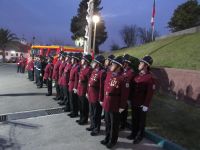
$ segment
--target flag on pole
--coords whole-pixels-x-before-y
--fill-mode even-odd
[[[154,0],[152,13],[151,24],[152,29],[154,30],[155,20],[156,9],[155,6],[155,0]]]

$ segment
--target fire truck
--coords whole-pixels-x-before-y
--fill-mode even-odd
[[[60,46],[56,45],[46,46],[38,45],[35,45],[31,46],[31,48],[29,52],[30,56],[39,56],[37,55],[46,57],[49,56],[53,56],[54,58],[54,64],[57,60],[58,53],[62,52],[60,51],[67,52],[72,52],[74,53],[79,52],[83,53],[84,52],[83,48],[80,48],[68,46]]]

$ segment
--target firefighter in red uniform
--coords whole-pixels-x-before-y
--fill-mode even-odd
[[[131,80],[136,76],[136,72],[133,70],[132,65],[132,60],[135,59],[131,56],[127,54],[123,57],[124,59],[123,64],[124,70],[123,74],[124,78],[125,81],[124,81],[127,86],[130,85]],[[126,104],[126,108],[120,115],[120,129],[125,129],[127,120],[128,112],[128,103]],[[128,87],[126,93],[127,94],[126,97],[128,98],[127,101],[128,102],[129,97],[130,99],[130,87]]]
[[[109,72],[109,69],[112,63],[112,61],[115,57],[115,56],[111,54],[112,55],[109,55],[105,61],[104,66],[107,72],[108,70]]]
[[[140,63],[138,68],[139,70],[139,75],[138,75],[131,81],[132,87],[133,88],[132,91],[133,94],[131,94],[132,108],[132,132],[130,136],[129,135],[129,139],[133,139],[133,143],[136,144],[140,142],[143,138],[144,136],[146,117],[146,115],[152,99],[155,87],[155,85],[153,77],[150,71],[150,65],[152,65],[153,61],[153,60],[150,56],[146,56],[140,60]]]
[[[129,85],[124,82],[124,76],[122,75],[123,71],[123,58],[122,56],[118,56],[112,61],[112,65],[110,69],[110,71],[107,75],[105,82],[104,90],[104,94],[103,107],[105,111],[105,112],[106,134],[105,139],[101,141],[101,144],[106,145],[107,148],[111,148],[116,144],[118,139],[119,125],[119,121],[120,113],[123,112],[126,107],[127,99],[126,94],[127,96],[126,92],[129,87]]]
[[[112,60],[116,57],[115,56],[111,54],[112,55],[109,55],[105,61],[104,65],[105,69],[105,70],[108,74],[110,72],[110,68],[112,64]],[[101,117],[101,119],[105,119],[105,113],[103,110],[103,113]]]
[[[52,81],[53,67],[53,62],[52,64],[53,60],[53,57],[49,56],[48,61],[48,63],[45,68],[44,73],[44,77],[43,77],[45,81],[46,79],[48,92],[46,95],[47,96],[51,96],[52,94]]]
[[[77,94],[77,88],[79,79],[80,65],[80,61],[82,57],[82,54],[80,53],[75,53],[72,55],[72,59],[71,61],[73,66],[72,67],[71,71],[70,72],[69,83],[69,87],[70,103],[70,114],[67,115],[70,116],[72,118],[78,117],[79,105],[79,100]]]
[[[70,104],[69,89],[69,84],[68,86],[69,82],[70,72],[72,68],[71,57],[72,57],[72,53],[69,53],[68,55],[67,62],[65,69],[64,68],[63,81],[62,80],[65,91],[64,89],[64,91],[65,99],[64,97],[65,102],[65,106],[64,111],[66,112],[70,112]]]
[[[23,57],[23,55],[21,55],[21,73],[25,73],[26,62],[26,58]]]
[[[86,97],[87,87],[88,83],[92,70],[90,64],[92,60],[92,56],[88,54],[83,56],[81,62],[81,70],[79,76],[79,80],[78,84],[77,93],[79,98],[80,106],[80,119],[78,120],[77,121],[79,125],[84,125],[88,123],[89,107],[88,99]]]
[[[67,101],[68,97],[68,87],[69,79],[69,75],[71,68],[71,53],[66,53],[65,61],[66,63],[65,67],[60,79],[60,83],[61,91],[62,91],[64,96],[63,100],[62,100],[57,104],[61,105],[65,105],[65,104],[68,100]]]
[[[29,60],[26,68],[28,72],[28,78],[30,81],[34,81],[34,59],[33,61],[34,57],[33,59],[31,56]]]
[[[61,64],[61,59],[60,61],[61,57],[60,59],[60,53],[58,56],[58,59],[55,65],[54,66],[53,73],[52,77],[55,82],[56,92],[56,97],[52,99],[56,100],[60,100],[60,90],[58,82],[59,76],[59,68]]]
[[[91,135],[94,136],[98,135],[100,131],[101,121],[101,119],[102,107],[100,103],[103,99],[104,86],[104,82],[106,75],[105,69],[103,67],[105,60],[104,56],[98,54],[92,63],[92,66],[93,70],[89,80],[87,95],[89,103],[90,119],[90,127],[88,128],[86,128],[86,130],[91,131]]]
[[[62,76],[66,65],[65,56],[66,58],[66,53],[62,52],[61,55],[61,63],[59,68],[59,72],[58,83],[60,91],[60,99],[61,101],[57,103],[59,104],[63,103],[61,102],[64,101],[64,90],[62,84],[61,86],[61,82]]]

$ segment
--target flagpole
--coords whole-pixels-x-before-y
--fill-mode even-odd
[[[152,28],[152,41],[154,41],[154,25]]]
[[[156,11],[155,4],[155,0],[154,0],[153,5],[152,16],[151,20],[152,32],[152,42],[154,39],[155,25],[155,15]]]

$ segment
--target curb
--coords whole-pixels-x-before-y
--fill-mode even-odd
[[[0,122],[11,121],[13,120],[24,119],[38,117],[51,115],[55,114],[59,114],[64,113],[63,109],[62,107],[58,107],[58,108],[45,109],[37,110],[30,111],[20,112],[15,113],[7,114],[0,115]]]
[[[157,144],[158,146],[166,150],[188,150],[184,148],[183,147],[168,140],[148,130],[145,130],[145,137],[150,140]],[[131,128],[131,123],[129,120],[127,123],[127,126],[130,130]]]

